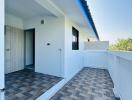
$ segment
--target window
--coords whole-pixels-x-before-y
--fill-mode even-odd
[[[72,50],[79,50],[79,31],[73,27],[72,28]]]

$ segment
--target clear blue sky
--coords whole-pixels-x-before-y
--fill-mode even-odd
[[[99,35],[101,40],[109,40],[111,43],[116,42],[114,41],[118,39],[116,38],[132,38],[132,0],[87,0],[87,2],[91,11],[93,19]]]

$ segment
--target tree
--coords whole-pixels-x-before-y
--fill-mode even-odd
[[[118,39],[116,43],[111,45],[110,44],[109,50],[121,50],[128,51],[132,51],[132,39],[130,38],[126,39]]]

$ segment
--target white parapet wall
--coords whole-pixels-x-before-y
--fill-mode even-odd
[[[89,42],[85,42],[84,45],[84,49],[87,50],[108,50],[109,46],[109,41],[93,41]]]
[[[95,50],[93,51],[91,50],[86,50],[82,53],[84,53],[84,67],[100,68],[101,69],[107,69],[108,63],[106,51],[101,50],[103,51],[101,51],[97,50],[99,51]]]
[[[108,69],[112,79],[114,83],[114,92],[117,97],[120,97],[121,100],[132,100],[132,52],[122,51],[111,51],[113,52],[109,51],[111,52],[107,52],[108,56]]]
[[[92,51],[88,50],[85,50],[84,53],[84,65],[85,67],[100,68],[100,69],[105,68],[103,69],[108,69],[109,72],[114,84],[114,89],[113,89],[116,96],[119,97],[120,97],[121,100],[132,100],[132,52],[124,51],[101,51],[97,50],[96,52],[96,50]]]

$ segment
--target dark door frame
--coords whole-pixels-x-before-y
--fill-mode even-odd
[[[28,29],[24,30],[24,68],[26,65],[26,31],[33,31],[33,60],[34,70],[35,72],[35,28],[30,28],[32,29]]]

